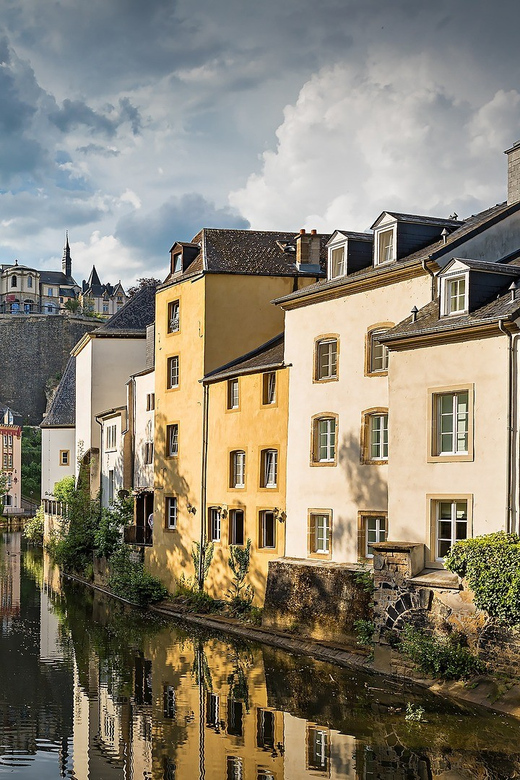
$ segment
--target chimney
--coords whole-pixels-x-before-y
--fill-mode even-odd
[[[320,239],[315,228],[310,233],[306,233],[306,231],[303,227],[296,239],[296,261],[297,265],[300,270],[316,271],[320,271]]]
[[[508,157],[508,184],[507,201],[508,205],[512,205],[520,201],[520,141],[516,141],[513,146],[505,151]]]

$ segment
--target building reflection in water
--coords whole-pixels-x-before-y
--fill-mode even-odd
[[[11,631],[12,619],[20,615],[21,555],[21,537],[19,533],[4,533],[3,542],[0,546],[0,616],[2,635]]]

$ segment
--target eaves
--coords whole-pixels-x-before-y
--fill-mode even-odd
[[[408,336],[403,335],[394,339],[385,339],[385,345],[392,351],[404,351],[412,349],[445,344],[457,343],[504,335],[499,326],[499,322],[503,322],[507,330],[514,333],[519,330],[516,324],[503,318],[498,318],[490,322],[489,320],[460,327],[441,330],[433,330],[414,333]]]

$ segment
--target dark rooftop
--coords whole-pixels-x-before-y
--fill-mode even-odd
[[[463,224],[463,220],[451,218],[445,218],[422,215],[407,214],[393,211],[385,210],[379,216],[372,226],[372,229],[384,213],[388,214],[401,222],[417,224],[456,228]]]
[[[49,409],[48,413],[43,420],[40,427],[74,427],[75,423],[75,396],[76,374],[76,362],[75,357],[70,357]]]
[[[210,372],[203,378],[203,382],[212,382],[238,375],[263,371],[276,368],[283,366],[284,356],[284,334],[282,333],[253,350],[238,358]]]
[[[96,334],[103,334],[103,333],[116,335],[117,331],[138,332],[146,333],[146,327],[155,321],[155,301],[156,285],[147,285],[142,288],[131,298],[111,317],[93,332]]]

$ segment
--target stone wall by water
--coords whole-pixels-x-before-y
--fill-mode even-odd
[[[316,562],[305,560],[285,559],[270,561],[262,622],[263,626],[281,630],[292,630],[296,633],[302,633],[313,638],[355,644],[357,636],[353,626],[356,620],[370,618],[371,593],[364,588],[360,568],[352,565]]]
[[[48,380],[54,380],[62,374],[72,349],[79,339],[86,333],[99,326],[99,320],[59,315],[20,315],[0,315],[0,402],[7,404],[22,415],[24,423],[37,426],[41,421],[46,407],[45,385]]]

